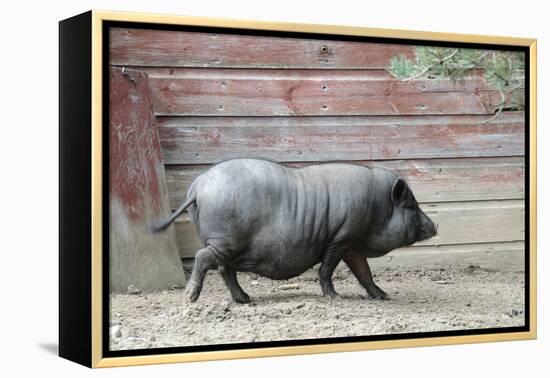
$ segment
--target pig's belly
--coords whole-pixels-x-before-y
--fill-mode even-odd
[[[284,245],[264,245],[266,244],[252,247],[237,256],[231,263],[237,271],[245,271],[252,272],[271,279],[278,280],[287,279],[298,276],[321,261],[322,252],[316,248],[311,248],[302,246]]]

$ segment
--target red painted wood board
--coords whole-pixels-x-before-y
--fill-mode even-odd
[[[157,131],[151,106],[150,93],[146,74],[134,71],[123,71],[119,68],[111,68],[109,72],[110,97],[109,102],[109,192],[104,194],[109,196],[109,288],[111,292],[126,292],[131,285],[143,291],[171,288],[175,285],[184,285],[184,274],[180,264],[174,230],[161,234],[154,235],[145,230],[148,224],[169,214],[168,196]]]
[[[413,46],[390,44],[340,41],[325,39],[289,38],[213,33],[118,28],[110,28],[110,65],[133,65],[167,67],[212,67],[267,68],[322,68],[375,69],[388,67],[392,57],[402,54],[410,58],[414,57],[414,50]]]
[[[165,164],[206,164],[237,157],[259,157],[286,162],[301,161],[368,160],[513,156],[524,156],[524,114],[506,113],[487,123],[482,122],[488,118],[463,116],[445,117],[355,117],[351,119],[324,117],[297,117],[265,119],[261,117],[247,119],[238,126],[216,126],[217,119],[208,120],[212,126],[205,127],[198,119],[189,120],[179,117],[159,119],[159,133]],[[258,125],[244,127],[244,123]]]

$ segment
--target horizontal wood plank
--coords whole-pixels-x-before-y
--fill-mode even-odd
[[[493,119],[493,115],[411,115],[409,116],[358,116],[354,117],[342,116],[283,117],[269,117],[254,116],[232,117],[208,117],[196,116],[176,117],[165,116],[157,117],[160,123],[159,127],[253,127],[253,128],[262,126],[271,127],[306,127],[319,126],[336,128],[342,126],[388,126],[399,127],[403,125],[428,125],[439,124],[443,125],[456,124],[484,124]],[[521,111],[507,112],[500,113],[496,121],[503,123],[525,122],[525,113]]]
[[[110,65],[132,65],[170,67],[221,67],[302,68],[333,68],[362,69],[387,68],[392,57],[402,54],[410,58],[414,58],[414,47],[405,45],[355,42],[302,38],[288,38],[214,33],[155,30],[122,28],[110,28]]]
[[[251,92],[265,96],[275,93],[279,96],[286,91],[287,87],[294,87],[293,94],[297,96],[328,95],[332,92],[340,93],[344,95],[385,95],[396,94],[430,92],[475,92],[491,90],[483,76],[483,72],[475,72],[458,81],[437,78],[423,77],[413,80],[398,80],[386,70],[347,70],[343,69],[333,70],[306,69],[302,70],[276,69],[237,69],[148,67],[139,66],[126,68],[145,72],[151,81],[158,82],[157,86],[167,91],[187,86],[186,90],[191,94],[233,94],[241,97]]]
[[[499,93],[490,90],[482,76],[473,76],[461,82],[439,79],[423,79],[412,81],[398,81],[386,71],[350,70],[240,70],[200,69],[167,69],[147,69],[154,100],[154,111],[158,115],[199,116],[281,116],[298,115],[315,116],[340,115],[483,114],[493,113],[500,100]]]
[[[301,116],[346,115],[350,116],[367,115],[428,115],[451,114],[493,114],[495,109],[494,104],[498,104],[498,93],[491,93],[483,98],[474,94],[459,92],[406,94],[385,96],[381,95],[344,97],[337,95],[322,97],[305,97],[297,98],[292,96],[277,98],[265,98],[261,96],[246,96],[242,98],[234,96],[214,95],[190,95],[186,93],[167,92],[164,96],[155,91],[154,110],[156,115],[168,116]]]
[[[498,199],[519,199],[524,198],[524,157],[498,157],[496,158],[445,159],[424,159],[385,161],[362,161],[353,163],[366,166],[380,166],[397,172],[407,180],[419,202],[445,202]],[[172,209],[176,209],[184,202],[189,187],[193,180],[210,167],[209,165],[192,165],[190,166],[167,166],[166,175],[170,201]],[[315,163],[284,163],[288,166],[299,167],[314,164]]]
[[[525,127],[523,114],[502,114],[492,122],[484,123],[479,118],[465,117],[354,117],[350,118],[334,117],[289,117],[281,120],[258,118],[254,120],[248,119],[237,126],[203,127],[181,117],[158,118],[159,132],[165,164],[206,164],[237,157],[261,157],[281,162],[298,161],[373,160],[468,157],[523,156]],[[256,127],[243,127],[244,123],[256,123]]]
[[[434,203],[421,205],[422,210],[439,226],[438,235],[431,239],[415,244],[419,245],[440,245],[489,242],[512,241],[524,240],[525,229],[524,224],[524,200],[507,200],[503,201],[481,201],[450,203]]]
[[[428,269],[440,268],[447,269],[451,266],[457,268],[467,268],[472,265],[476,265],[485,270],[500,271],[509,271],[520,272],[525,270],[525,242],[520,240],[515,242],[483,243],[453,245],[409,247],[396,250],[385,256],[368,260],[374,274],[383,269],[407,269],[413,267]]]
[[[399,270],[407,270],[412,268],[431,269],[446,269],[450,267],[468,269],[473,265],[484,270],[510,272],[521,272],[525,270],[525,242],[521,241],[511,242],[483,243],[437,246],[415,246],[398,249],[382,257],[369,259],[369,264],[375,276],[382,270],[386,269]],[[185,264],[191,266],[194,254],[182,256]],[[320,265],[316,265],[311,269],[318,270]]]
[[[483,201],[456,203],[441,203],[425,204],[420,207],[439,225],[439,235],[429,240],[414,245],[417,246],[435,246],[454,245],[474,243],[486,243],[520,241],[524,240],[524,200],[508,200],[504,201]],[[175,224],[181,256],[186,257],[193,256],[196,251],[202,247],[194,226],[186,214],[178,219]]]

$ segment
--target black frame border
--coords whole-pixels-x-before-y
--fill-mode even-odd
[[[86,366],[92,367],[92,306],[91,302],[92,282],[91,261],[92,179],[91,171],[92,153],[90,125],[91,125],[92,61],[92,11],[59,22],[59,199],[59,331],[59,356]]]

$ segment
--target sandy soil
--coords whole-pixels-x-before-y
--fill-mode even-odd
[[[191,304],[183,303],[182,288],[147,294],[111,294],[111,350],[214,344],[369,335],[516,326],[524,325],[524,272],[488,271],[475,265],[432,269],[404,267],[388,268],[374,274],[376,283],[390,295],[390,301],[370,300],[351,272],[341,263],[333,277],[334,286],[342,297],[332,301],[322,296],[316,269],[311,270],[296,278],[286,281],[274,281],[251,274],[239,273],[239,281],[252,300],[250,304],[238,304],[233,302],[219,274],[215,271],[208,272],[201,295],[197,302]]]

